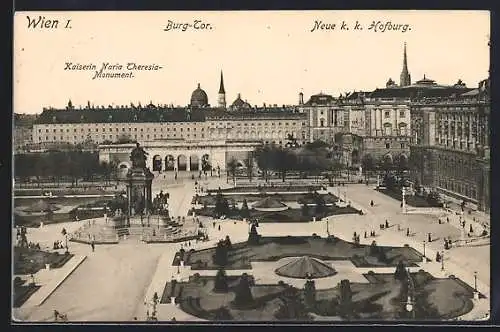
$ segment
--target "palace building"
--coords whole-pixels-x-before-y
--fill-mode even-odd
[[[411,108],[411,114],[414,139],[411,149],[411,158],[416,166],[414,170],[414,177],[421,185],[434,188],[446,194],[478,205],[478,209],[489,212],[490,208],[490,115],[491,108],[490,95],[490,83],[487,79],[480,82],[477,88],[463,93],[444,97],[440,96],[433,98],[421,98],[413,102]]]
[[[360,167],[363,156],[369,154],[376,160],[412,157],[422,165],[422,172],[413,175],[420,183],[477,203],[483,209],[489,210],[489,80],[482,81],[477,89],[469,88],[460,80],[454,85],[441,85],[426,76],[412,84],[405,43],[403,51],[403,62],[399,85],[389,77],[384,87],[369,91],[356,91],[335,97],[321,92],[313,95],[305,102],[303,92],[299,93],[298,105],[292,106],[265,105],[253,107],[239,92],[232,103],[226,103],[227,94],[221,70],[216,106],[210,106],[209,97],[199,83],[185,107],[158,105],[101,106],[96,107],[88,103],[86,107],[75,108],[70,101],[65,109],[45,108],[33,124],[30,139],[39,151],[55,144],[88,144],[109,145],[114,142],[135,140],[158,149],[168,146],[182,152],[185,146],[201,144],[209,150],[204,142],[224,142],[242,151],[258,144],[275,144],[284,146],[292,139],[300,145],[319,140],[335,145],[346,165]],[[17,130],[16,135],[16,150],[26,150],[21,143],[27,141],[25,131]],[[223,161],[220,146],[216,146],[218,161],[219,165]]]

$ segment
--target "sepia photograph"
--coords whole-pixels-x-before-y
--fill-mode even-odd
[[[23,11],[14,13],[12,146],[13,156],[11,314],[12,323],[160,323],[173,324],[281,322],[321,324],[368,323],[490,321],[490,12],[457,10],[342,10],[284,11]]]

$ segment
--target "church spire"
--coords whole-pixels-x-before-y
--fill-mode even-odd
[[[223,73],[221,70],[220,83],[219,94],[223,93],[225,94],[224,84],[223,77]]]
[[[406,47],[406,43],[405,41],[404,46],[403,63],[403,67],[400,78],[400,86],[407,86],[411,85],[411,77],[408,70],[407,59],[407,52]]]
[[[220,84],[220,86],[218,96],[218,101],[219,107],[225,108],[226,107],[225,88],[224,89],[223,73],[221,69]]]

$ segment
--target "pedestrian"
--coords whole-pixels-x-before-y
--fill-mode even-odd
[[[446,218],[447,222],[448,224],[450,220],[449,221],[449,217]]]
[[[370,203],[371,207],[375,206],[374,205],[374,203],[372,199]]]
[[[218,229],[220,232],[221,228],[221,225],[218,225]]]
[[[364,235],[365,240],[367,237],[367,232],[365,230]]]
[[[213,228],[215,228],[216,224],[215,220],[213,223]]]
[[[389,228],[389,224],[387,218],[385,222],[385,227],[388,228]]]
[[[406,236],[410,236],[410,230],[411,229],[407,228]]]
[[[470,226],[469,232],[472,233],[473,233],[473,228],[471,223]]]
[[[93,240],[91,243],[92,252],[96,251],[95,250],[95,244]]]
[[[432,240],[431,233],[428,233],[428,242],[432,242]]]

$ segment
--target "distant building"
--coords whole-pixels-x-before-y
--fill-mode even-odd
[[[476,89],[466,89],[466,92],[443,96],[421,98],[413,102],[411,108],[411,114],[413,125],[414,144],[411,148],[411,157],[415,166],[413,175],[416,182],[456,198],[477,204],[479,209],[488,212],[490,211],[490,131],[491,124],[490,115],[491,108],[489,79],[481,81]],[[464,83],[460,81],[454,87],[463,89]]]
[[[38,115],[30,114],[14,114],[13,131],[13,150],[14,154],[26,152],[29,146],[33,141],[33,125]]]

